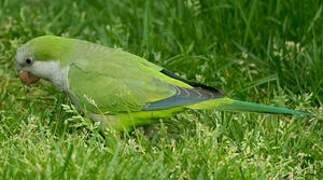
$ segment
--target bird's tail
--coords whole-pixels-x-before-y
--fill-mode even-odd
[[[230,98],[225,97],[223,98],[218,98],[205,101],[196,104],[190,105],[189,104],[188,108],[193,109],[213,109],[226,111],[243,112],[252,112],[265,113],[284,114],[305,115],[312,115],[309,113],[281,108],[270,106],[253,103],[245,102],[237,100],[230,99]]]

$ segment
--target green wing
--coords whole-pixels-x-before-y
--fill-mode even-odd
[[[90,51],[84,52],[83,58],[77,60],[70,65],[69,78],[69,91],[89,110],[95,112],[108,112],[112,113],[123,112],[133,112],[145,110],[157,110],[164,109],[191,104],[206,100],[215,97],[213,91],[202,85],[186,81],[156,65],[149,62],[144,59],[118,49],[112,49],[91,44]]]

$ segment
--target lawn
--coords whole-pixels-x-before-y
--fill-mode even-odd
[[[95,0],[91,1],[81,0],[76,1],[68,0],[47,1],[35,0],[0,0],[0,179],[256,179],[323,179],[323,133],[322,126],[323,114],[323,3],[318,0],[274,0],[270,1],[250,0],[135,0]],[[156,120],[156,124],[148,127],[150,134],[141,127],[127,133],[117,133],[109,130],[101,131],[98,124],[79,114],[71,104],[69,99],[48,82],[42,81],[29,88],[21,83],[14,68],[14,58],[17,48],[32,38],[46,34],[50,34],[86,40],[111,47],[121,48],[162,66],[186,79],[200,82],[224,90],[230,98],[310,112],[315,116],[299,116],[208,111],[191,111],[178,114],[171,118]]]

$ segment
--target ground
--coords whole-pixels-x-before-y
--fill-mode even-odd
[[[159,179],[323,179],[322,103],[323,97],[323,31],[322,2],[318,0],[251,1],[235,0],[175,0],[163,1],[143,0],[133,1],[129,0],[85,1],[0,0],[0,179],[7,179]],[[149,128],[153,133],[146,135],[142,127],[128,133],[116,133],[108,130],[100,132],[99,125],[80,115],[71,104],[68,98],[48,82],[42,81],[29,88],[21,83],[14,68],[14,58],[17,48],[30,39],[46,34],[51,34],[87,40],[110,47],[120,48],[145,58],[168,69],[187,79],[197,81],[224,90],[228,96],[237,99],[310,112],[315,115],[311,117],[208,111],[192,111],[179,114],[169,119],[161,119]]]

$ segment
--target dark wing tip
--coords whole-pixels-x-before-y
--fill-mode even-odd
[[[220,98],[224,97],[224,92],[215,88],[202,84],[194,82],[188,81],[164,69],[160,72],[170,77],[191,85],[194,88],[189,88],[181,87],[170,84],[168,84],[176,89],[176,93],[172,96],[168,98],[154,102],[151,102],[146,105],[143,109],[144,110],[155,110],[166,109],[174,107],[180,106],[197,103],[203,101],[216,98]]]
[[[191,81],[184,79],[177,75],[165,69],[164,69],[160,71],[160,72],[170,77],[178,80],[188,84],[194,87],[194,89],[196,89],[202,92],[208,93],[212,93],[214,97],[214,98],[218,98],[226,96],[223,90],[216,89],[216,88],[199,83]]]

